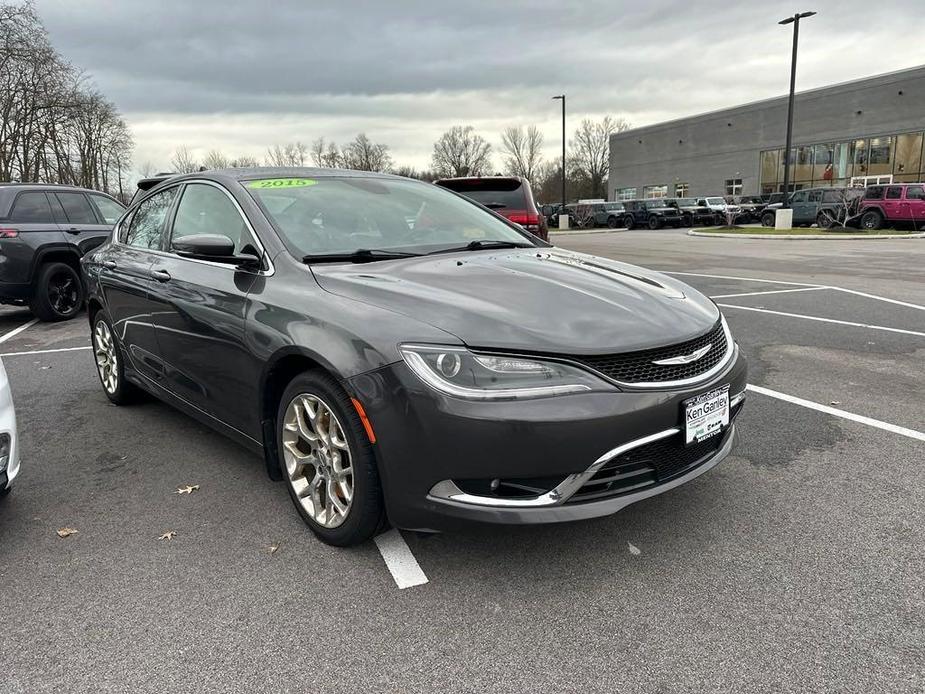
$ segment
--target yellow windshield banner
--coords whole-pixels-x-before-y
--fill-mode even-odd
[[[247,183],[247,187],[259,189],[281,189],[299,187],[306,187],[316,185],[317,181],[312,179],[298,178],[283,178],[281,179],[264,179],[251,181]]]

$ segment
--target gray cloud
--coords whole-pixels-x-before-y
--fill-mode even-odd
[[[426,166],[432,140],[451,124],[470,121],[496,142],[499,130],[510,123],[536,123],[545,130],[552,151],[557,140],[557,107],[548,97],[566,91],[573,117],[611,113],[641,124],[781,94],[787,89],[790,32],[776,23],[783,11],[767,3],[658,0],[646,3],[584,2],[442,2],[415,0],[322,3],[291,0],[238,3],[214,0],[142,2],[84,0],[76,12],[72,0],[39,0],[37,6],[58,49],[93,76],[94,81],[123,110],[136,132],[138,160],[153,159],[162,164],[176,144],[258,153],[268,145],[294,136],[306,141],[322,135],[343,141],[362,129],[392,146],[398,160]],[[870,2],[827,0],[803,30],[799,83],[802,88],[855,78],[923,62],[923,49],[913,42],[894,52],[896,23],[870,24]],[[878,17],[916,14],[916,0],[878,2]]]

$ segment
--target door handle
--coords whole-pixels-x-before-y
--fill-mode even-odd
[[[118,264],[114,261],[110,260],[106,260],[102,262],[103,267],[107,269],[112,270],[116,269],[117,265]]]
[[[73,235],[76,235],[80,233],[80,229],[76,227],[71,227],[66,229],[66,232]]]
[[[166,282],[171,279],[171,275],[167,271],[163,270],[156,270],[151,272],[151,276],[155,279],[160,282]]]

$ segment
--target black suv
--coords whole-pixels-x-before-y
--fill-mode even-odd
[[[683,226],[690,227],[701,224],[709,225],[714,223],[715,219],[715,213],[707,206],[698,204],[698,200],[691,198],[666,198],[661,201],[665,206],[677,209],[681,214]]]
[[[658,229],[663,226],[668,225],[680,228],[684,222],[678,209],[667,205],[663,199],[646,199],[644,200],[633,200],[623,201],[625,212],[623,218],[623,226],[628,229],[632,229],[638,226],[647,226],[651,229]]]
[[[80,257],[108,240],[112,227],[125,210],[124,206],[108,195],[76,187],[60,185],[7,183],[0,185],[0,303],[27,305],[40,320],[55,321],[70,319],[81,310],[85,297],[85,291],[80,278]]]

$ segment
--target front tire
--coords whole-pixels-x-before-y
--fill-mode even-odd
[[[657,230],[661,228],[662,224],[660,218],[654,215],[651,215],[648,220],[648,227],[652,230]]]
[[[333,378],[321,371],[307,371],[294,379],[286,389],[280,401],[276,425],[280,467],[293,503],[306,524],[325,543],[336,546],[352,546],[368,540],[385,525],[385,512],[377,466],[366,430],[349,396]]]
[[[31,310],[41,321],[54,322],[72,319],[82,309],[84,301],[84,288],[78,273],[69,265],[59,262],[50,262],[40,267],[34,287],[34,294],[29,306]]]
[[[878,230],[882,227],[884,219],[882,214],[876,210],[871,210],[863,214],[860,220],[860,227],[868,231],[873,231]]]
[[[767,212],[762,215],[761,219],[761,223],[763,227],[775,227],[775,222],[776,216],[774,212]]]
[[[134,401],[140,392],[136,386],[125,379],[124,374],[124,357],[108,316],[101,310],[94,317],[91,337],[93,350],[99,378],[105,394],[110,401],[117,405],[125,405]]]
[[[609,216],[607,220],[607,227],[610,229],[616,229],[618,226],[618,219],[614,216]]]
[[[628,229],[633,229],[635,225],[634,218],[628,214],[623,220],[623,224],[624,228]]]

